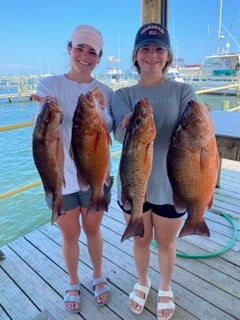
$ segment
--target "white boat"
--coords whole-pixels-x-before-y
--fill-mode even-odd
[[[212,55],[205,57],[203,62],[202,67],[203,78],[210,79],[208,78],[212,79],[213,77],[217,77],[222,80],[227,80],[230,78],[236,78],[237,74],[240,69],[240,53],[224,53],[220,54]]]
[[[184,80],[182,76],[180,74],[177,68],[174,68],[170,67],[168,71],[167,76],[168,80],[171,80],[179,82],[184,82]]]
[[[224,38],[224,35],[222,33],[222,0],[220,0],[219,28],[218,29],[218,40],[217,53],[215,54],[206,56],[203,61],[202,66],[202,78],[206,80],[210,79],[211,80],[222,80],[220,81],[228,80],[232,81],[237,78],[238,71],[240,71],[240,45],[234,37],[230,32],[224,25],[224,27],[231,36],[231,38],[237,46],[239,52],[233,53],[230,52],[230,42],[225,43],[225,46],[220,53],[220,46],[221,42]]]

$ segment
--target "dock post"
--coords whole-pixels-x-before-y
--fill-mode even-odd
[[[224,100],[222,101],[223,105],[223,109],[224,111],[228,111],[230,107],[230,101],[228,100]]]
[[[237,97],[240,97],[240,70],[238,70],[237,75],[237,83],[238,85],[236,89],[236,93]]]

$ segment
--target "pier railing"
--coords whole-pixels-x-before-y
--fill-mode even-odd
[[[24,191],[30,189],[37,187],[41,185],[41,180],[37,180],[37,181],[21,186],[17,188],[0,194],[0,200],[10,197],[16,194]],[[0,126],[0,132],[2,132],[12,130],[19,129],[32,126],[33,125],[33,121],[27,121],[29,122],[25,122],[8,125],[4,126]],[[111,153],[111,157],[114,157],[121,154],[121,150],[118,150]]]
[[[4,193],[0,194],[0,200],[3,199],[4,199],[13,195],[38,186],[41,185],[41,180],[39,180],[22,186],[13,190],[8,191]],[[6,131],[19,129],[32,126],[33,125],[33,121],[29,121],[25,122],[8,125],[2,126],[0,126],[0,132],[4,132]],[[240,105],[230,109],[226,108],[227,111],[235,111],[240,110]],[[121,154],[121,150],[117,150],[117,151],[111,153],[111,156],[114,157],[120,154]],[[200,92],[203,93],[204,89]]]

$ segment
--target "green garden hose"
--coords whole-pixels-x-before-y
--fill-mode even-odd
[[[233,228],[233,232],[232,237],[227,245],[222,249],[213,253],[200,255],[194,255],[190,254],[190,255],[176,252],[176,256],[179,257],[196,259],[208,258],[211,258],[222,255],[223,254],[229,250],[234,244],[236,242],[237,236],[237,228],[236,224],[231,217],[226,214],[219,214],[224,217],[225,217],[232,226]],[[154,247],[158,247],[154,239],[152,242],[152,244]]]

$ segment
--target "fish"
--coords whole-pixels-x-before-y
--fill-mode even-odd
[[[51,222],[54,223],[60,215],[64,214],[64,210],[62,192],[62,186],[65,185],[64,176],[64,152],[61,131],[61,125],[63,118],[63,113],[56,99],[52,97],[47,97],[43,99],[36,96],[35,99],[42,102],[41,110],[36,119],[32,137],[32,151],[34,162],[40,176],[47,199],[50,199],[52,206],[52,213]]]
[[[214,129],[214,124],[211,115],[211,106],[197,101],[190,101],[183,114],[172,135],[167,156],[167,169],[169,180],[171,184],[173,192],[173,201],[177,212],[182,212],[187,209],[188,215],[184,224],[179,233],[179,237],[190,235],[200,235],[210,237],[210,231],[205,221],[204,216],[205,210],[211,208],[213,202],[215,187],[217,182],[219,166],[219,156]]]
[[[134,110],[129,120],[129,124],[126,130],[123,143],[119,167],[119,174],[121,185],[121,201],[123,209],[131,211],[131,216],[127,226],[121,238],[121,242],[133,236],[138,236],[143,238],[144,234],[143,211],[143,204],[145,201],[148,182],[152,167],[153,151],[153,142],[156,135],[156,131],[151,104],[147,98],[143,98],[138,100],[134,107]]]
[[[87,210],[88,215],[95,213],[97,211],[108,211],[108,206],[109,204],[104,194],[104,183],[108,186],[110,185],[110,175],[109,171],[110,165],[110,147],[112,143],[111,137],[106,127],[100,106],[93,93],[90,90],[87,94],[80,94],[73,117],[72,124],[72,129],[71,148],[70,153],[76,165],[79,185],[82,190],[87,190],[90,186],[92,191],[90,201]]]

